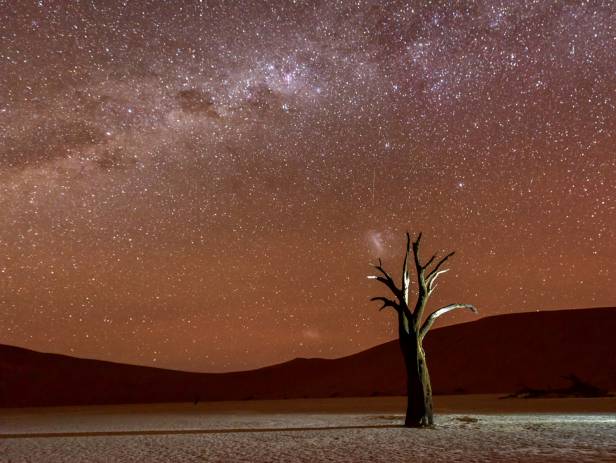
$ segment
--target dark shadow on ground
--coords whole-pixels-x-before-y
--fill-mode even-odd
[[[403,425],[351,425],[347,426],[298,427],[284,428],[246,428],[224,429],[195,429],[173,430],[156,430],[114,431],[70,432],[42,433],[30,433],[0,434],[0,439],[54,438],[60,438],[114,436],[138,436],[161,435],[202,434],[256,433],[290,432],[313,431],[344,430],[361,429],[380,429],[403,428]]]

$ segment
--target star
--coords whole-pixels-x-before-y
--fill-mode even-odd
[[[391,325],[367,300],[376,294],[365,278],[376,258],[400,261],[406,231],[424,232],[427,249],[457,251],[436,298],[469,301],[487,315],[531,310],[614,305],[614,240],[616,96],[616,7],[610,2],[477,1],[468,3],[335,1],[295,2],[181,1],[172,13],[156,2],[38,1],[0,7],[0,276],[0,342],[53,352],[198,371],[224,371],[262,366],[295,357],[340,356],[392,339]]]

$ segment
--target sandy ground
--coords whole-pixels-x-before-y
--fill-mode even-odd
[[[437,424],[436,429],[418,430],[400,427],[405,398],[378,398],[231,402],[192,404],[167,404],[0,410],[0,462],[309,462],[320,461],[343,462],[422,462],[444,461],[485,462],[616,462],[616,398],[592,399],[500,399],[496,396],[442,396],[436,398]]]

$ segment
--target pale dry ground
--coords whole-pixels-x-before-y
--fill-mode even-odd
[[[616,398],[590,399],[500,399],[496,396],[440,396],[435,398],[437,413],[436,429],[419,430],[400,427],[405,398],[371,398],[227,402],[194,404],[164,404],[0,410],[0,462],[278,462],[422,462],[443,461],[486,462],[616,462]]]

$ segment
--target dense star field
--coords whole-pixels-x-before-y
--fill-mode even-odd
[[[308,1],[0,0],[0,343],[118,361],[204,371],[243,369],[297,357],[344,355],[396,337],[394,314],[380,313],[368,297],[383,294],[385,288],[365,278],[378,255],[388,269],[398,274],[406,230],[424,231],[424,254],[457,250],[432,301],[434,307],[452,302],[474,303],[484,316],[517,311],[613,305],[616,299],[616,5],[610,1]],[[471,319],[462,313],[449,317],[449,323]]]

